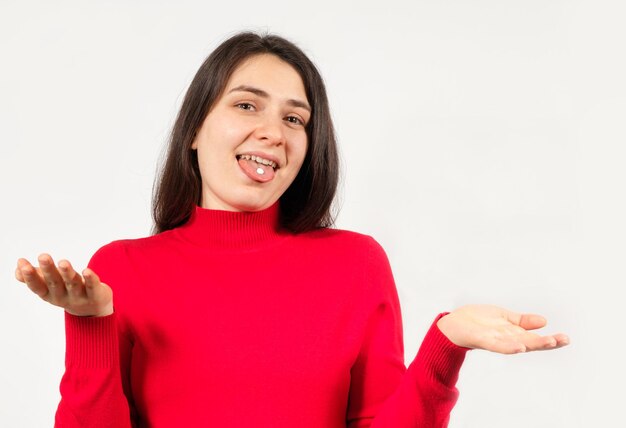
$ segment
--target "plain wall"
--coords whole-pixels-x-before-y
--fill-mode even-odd
[[[436,314],[469,303],[490,303],[545,315],[550,322],[544,332],[568,332],[573,343],[565,349],[509,356],[473,351],[468,354],[458,385],[461,396],[451,416],[450,427],[581,427],[621,425],[624,394],[623,304],[618,294],[625,285],[625,125],[626,111],[624,3],[616,1],[487,1],[283,2],[139,1],[0,1],[0,188],[2,197],[0,247],[0,425],[10,427],[52,427],[63,369],[64,337],[62,310],[42,302],[13,276],[18,257],[34,261],[41,252],[68,259],[81,270],[96,249],[112,240],[147,236],[151,227],[150,198],[157,162],[187,86],[204,58],[223,40],[240,29],[268,30],[293,40],[309,54],[325,78],[340,144],[343,170],[338,227],[371,234],[384,246],[391,260],[403,310],[407,365],[413,359],[423,336]]]

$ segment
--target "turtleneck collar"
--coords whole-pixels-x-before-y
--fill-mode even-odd
[[[177,229],[180,236],[191,243],[218,251],[247,250],[252,250],[275,244],[287,236],[289,232],[281,228],[279,220],[279,200],[271,206],[263,210],[254,212],[240,212],[212,209],[208,209],[195,205],[189,220]]]

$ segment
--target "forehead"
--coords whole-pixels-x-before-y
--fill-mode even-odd
[[[281,98],[298,98],[303,100],[307,100],[306,93],[302,79],[296,70],[288,63],[276,56],[271,54],[257,54],[246,59],[236,67],[229,79],[225,88],[225,93],[238,86],[244,85],[257,87],[269,93],[270,96]]]

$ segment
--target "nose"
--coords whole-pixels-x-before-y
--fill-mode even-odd
[[[264,117],[259,123],[255,130],[255,137],[262,141],[271,145],[281,145],[285,143],[285,137],[283,129],[284,125],[282,119],[278,119],[271,117]]]

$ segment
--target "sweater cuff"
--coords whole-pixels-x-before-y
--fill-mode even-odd
[[[115,313],[107,316],[97,317],[90,317],[76,316],[65,312],[66,352],[65,361],[66,367],[99,368],[108,368],[119,365],[119,348],[115,317]]]
[[[450,312],[442,312],[435,319],[427,333],[421,345],[417,355],[412,365],[419,367],[423,374],[436,381],[450,387],[454,387],[458,379],[460,369],[463,363],[466,354],[471,348],[462,347],[455,344],[446,337],[437,326],[437,321]]]

